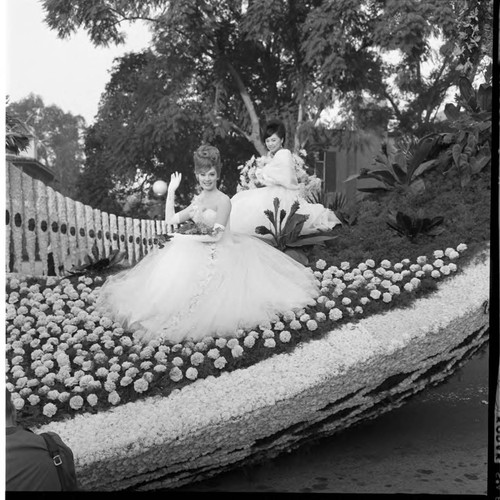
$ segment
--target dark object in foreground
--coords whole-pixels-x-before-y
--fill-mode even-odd
[[[73,454],[70,448],[66,446],[61,446],[59,442],[55,439],[53,434],[47,432],[39,434],[44,440],[57,472],[61,486],[62,491],[79,491],[80,489],[77,481]]]
[[[5,402],[6,444],[6,476],[5,487],[7,492],[30,491],[42,492],[49,491],[76,491],[81,490],[76,474],[73,452],[63,441],[57,433],[51,432],[38,434],[27,428],[17,423],[17,412],[10,391],[5,387],[6,398]]]

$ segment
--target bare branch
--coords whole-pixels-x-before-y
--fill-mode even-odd
[[[396,102],[394,100],[389,94],[385,88],[382,94],[382,96],[387,99],[390,103],[398,119],[402,119],[402,115],[398,107]]]
[[[252,142],[252,137],[232,121],[228,121],[228,123],[232,129],[239,133],[240,134],[246,139],[250,142]]]

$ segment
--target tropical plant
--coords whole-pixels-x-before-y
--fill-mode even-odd
[[[347,207],[348,203],[347,196],[343,192],[335,191],[326,194],[325,199],[328,200],[326,206],[336,212],[343,210]]]
[[[418,236],[424,234],[432,236],[436,236],[442,232],[443,228],[439,227],[444,221],[444,217],[440,216],[430,218],[413,216],[412,216],[399,211],[394,215],[392,212],[389,216],[389,220],[386,222],[389,227],[394,230],[400,235],[408,238],[411,242],[415,242]]]
[[[457,130],[454,134],[443,134],[450,144],[447,153],[451,165],[448,171],[457,171],[462,188],[471,181],[471,177],[477,174],[491,162],[491,148],[490,144],[492,129],[492,85],[488,83],[482,83],[476,91],[468,78],[462,76],[459,80],[459,88],[460,94],[456,96],[456,104],[450,103],[445,104],[444,111],[452,128]],[[485,80],[489,79],[487,74]],[[487,73],[491,72],[490,67]]]
[[[379,181],[383,185],[374,187],[358,188],[359,191],[375,194],[383,194],[398,189],[414,194],[420,193],[426,188],[421,176],[428,170],[440,164],[436,159],[427,160],[439,140],[434,134],[419,139],[409,136],[403,136],[393,148],[387,141],[383,142],[380,153],[374,158],[373,169],[362,168],[359,173],[349,176],[344,182],[367,179]]]
[[[341,222],[344,227],[346,226],[349,227],[353,226],[357,223],[358,219],[358,208],[356,203],[349,203],[347,198],[345,194],[340,192],[334,192],[332,200],[327,206],[332,210]]]
[[[318,190],[311,194],[308,201],[312,203],[317,203],[321,204],[330,209],[335,210],[339,210],[347,201],[345,196],[342,192],[332,191],[328,192],[323,190]]]
[[[77,276],[100,273],[117,270],[115,269],[121,264],[125,257],[125,252],[113,249],[108,257],[99,259],[96,252],[93,252],[93,255],[86,254],[83,259],[79,260],[78,264],[69,269],[68,273],[73,276]]]
[[[299,202],[295,201],[292,205],[288,217],[285,209],[279,209],[280,201],[276,196],[273,201],[274,212],[269,209],[264,211],[265,215],[270,221],[272,225],[271,229],[264,226],[257,226],[255,230],[257,234],[264,235],[272,235],[272,240],[264,239],[269,243],[304,265],[309,264],[309,259],[304,250],[299,247],[308,247],[314,245],[322,245],[327,241],[335,239],[337,236],[333,235],[331,231],[319,231],[310,235],[300,235],[305,222],[309,216],[297,213],[300,206]]]
[[[370,122],[385,129],[390,119],[394,128],[401,132],[422,136],[433,131],[437,113],[450,88],[467,65],[472,79],[481,64],[492,59],[493,0],[408,1],[388,0],[381,2],[365,2],[357,0],[318,1],[306,20],[308,35],[305,45],[308,64],[318,66],[316,73],[318,86],[334,87],[342,106],[348,113],[353,126],[365,126]],[[396,49],[400,57],[384,57],[385,53]],[[430,71],[422,71],[426,62],[433,61]],[[439,47],[430,40],[437,35],[440,40]],[[359,44],[354,51],[351,44],[355,39]],[[363,49],[369,47],[371,56]]]
[[[353,226],[357,221],[358,217],[356,205],[353,203],[349,203],[345,193],[337,191],[328,192],[320,191],[310,197],[311,203],[319,203],[332,210],[344,226]]]

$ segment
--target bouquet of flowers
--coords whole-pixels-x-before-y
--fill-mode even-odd
[[[244,164],[237,167],[240,172],[240,181],[237,187],[237,191],[239,191],[261,187],[264,185],[258,178],[258,171],[271,159],[266,156],[257,157],[253,156]]]
[[[211,226],[202,222],[195,222],[192,220],[188,220],[173,230],[173,233],[169,233],[158,235],[157,236],[159,248],[163,248],[167,242],[171,240],[176,235],[174,234],[190,235],[197,239],[196,236],[201,241],[207,241],[203,236],[215,236],[224,230],[221,225]]]
[[[193,220],[189,220],[180,225],[174,232],[176,233],[188,235],[212,235],[214,231],[214,228],[202,222],[194,222]]]
[[[197,222],[190,220],[181,225],[181,226],[174,231],[174,234],[178,234],[189,235],[194,239],[204,242],[209,242],[214,241],[206,238],[207,236],[211,237],[215,237],[224,231],[224,227],[221,224],[209,225],[201,221]]]
[[[321,190],[321,180],[314,174],[308,174],[305,162],[306,150],[300,150],[298,154],[292,153],[293,160],[299,186],[300,196],[309,201],[314,200]],[[244,190],[257,188],[265,185],[260,181],[259,174],[259,170],[271,160],[268,156],[257,157],[253,156],[244,164],[237,167],[240,172],[240,180],[237,189],[238,192]]]

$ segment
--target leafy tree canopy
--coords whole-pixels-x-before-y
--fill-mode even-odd
[[[24,122],[17,117],[13,115],[6,109],[5,120],[6,129],[5,140],[5,147],[6,153],[17,155],[22,151],[26,151],[29,146],[31,131],[24,123]]]
[[[34,136],[38,139],[37,152],[39,158],[54,170],[56,179],[55,187],[64,195],[71,196],[76,195],[76,186],[84,160],[83,150],[84,146],[82,136],[86,125],[83,117],[64,112],[61,108],[55,105],[46,106],[41,96],[30,94],[29,96],[16,102],[9,103],[6,107],[7,113],[21,121],[31,128]]]
[[[447,2],[436,0],[278,0],[271,2],[264,0],[206,0],[175,2],[160,0],[144,2],[136,0],[76,0],[69,2],[58,0],[44,0],[47,24],[63,38],[83,28],[96,46],[123,42],[125,34],[119,29],[127,22],[140,19],[149,23],[153,36],[153,54],[164,56],[164,62],[189,65],[195,77],[210,95],[212,125],[217,132],[234,129],[247,138],[262,152],[259,136],[259,121],[278,114],[287,120],[291,132],[307,120],[313,120],[336,99],[341,98],[359,113],[373,101],[389,107],[404,131],[415,130],[432,122],[448,88],[457,80],[459,70],[464,70],[464,58],[471,62],[468,73],[476,71],[482,57],[491,47],[492,1],[488,0],[454,0]],[[441,37],[439,51],[433,51],[430,43],[433,37]],[[396,63],[383,57],[395,50],[400,57]],[[423,66],[436,58],[429,74],[425,74]]]
[[[190,166],[192,152],[200,142],[222,140],[227,144],[243,139],[260,153],[265,152],[259,136],[261,123],[271,117],[280,116],[287,124],[289,146],[295,149],[307,145],[322,113],[335,102],[341,102],[345,111],[347,127],[376,126],[385,131],[390,118],[401,132],[421,133],[431,128],[447,91],[463,72],[476,73],[491,47],[488,32],[492,17],[492,0],[291,0],[199,0],[195,1],[83,0],[43,0],[47,25],[65,38],[83,28],[96,46],[123,42],[125,34],[121,29],[129,22],[140,20],[147,22],[153,35],[150,49],[117,60],[102,100],[95,129],[101,143],[99,160],[113,175],[132,180],[140,173],[153,177]],[[234,165],[240,164],[237,158],[231,158]]]

